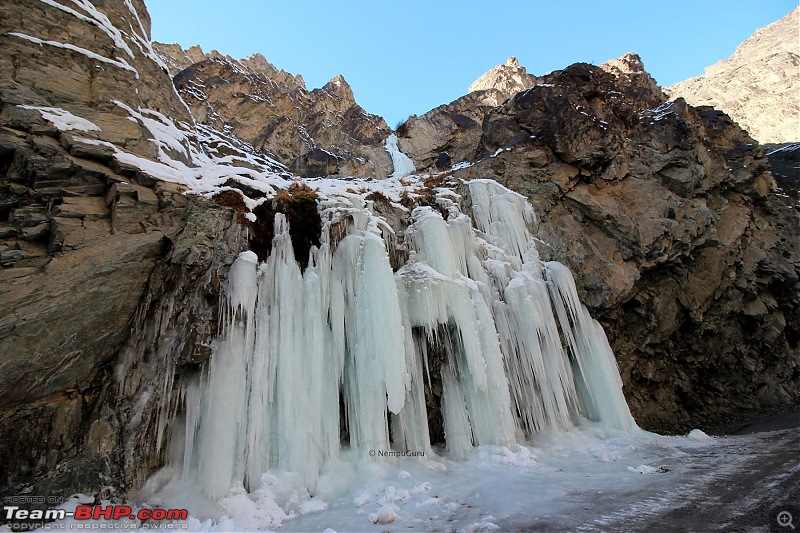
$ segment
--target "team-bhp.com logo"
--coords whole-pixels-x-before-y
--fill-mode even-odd
[[[188,509],[139,509],[135,511],[128,505],[109,505],[105,506],[83,505],[78,505],[74,511],[68,511],[64,509],[24,509],[16,505],[4,505],[3,517],[7,523],[15,523],[23,529],[27,529],[23,524],[29,525],[33,522],[43,523],[71,518],[77,521],[116,520],[137,520],[141,522],[152,521],[156,522],[163,521],[186,520],[188,516]]]

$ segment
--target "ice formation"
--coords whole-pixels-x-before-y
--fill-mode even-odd
[[[411,174],[416,171],[413,161],[399,149],[397,136],[393,133],[385,140],[385,149],[391,157],[394,170],[392,176],[395,178],[400,178]]]
[[[325,462],[337,457],[343,445],[360,451],[387,450],[433,453],[428,421],[429,405],[438,402],[443,422],[445,453],[454,458],[466,457],[475,446],[493,445],[516,449],[520,434],[528,438],[543,430],[565,431],[582,416],[625,431],[636,427],[623,396],[621,379],[603,330],[580,302],[569,270],[559,263],[541,262],[528,228],[536,221],[527,199],[489,179],[468,182],[473,219],[461,211],[463,199],[450,189],[438,189],[435,207],[415,207],[402,240],[372,209],[372,204],[357,194],[329,192],[318,202],[323,221],[321,245],[311,249],[306,270],[298,266],[284,215],[276,213],[273,247],[268,259],[260,264],[253,252],[243,252],[230,270],[221,329],[212,357],[196,381],[186,385],[186,436],[182,459],[185,476],[197,481],[210,498],[221,499],[234,483],[255,489],[268,470],[299,473],[312,494]],[[408,260],[394,272],[389,256],[400,241],[408,248]],[[440,384],[441,394],[433,395],[434,383]]]

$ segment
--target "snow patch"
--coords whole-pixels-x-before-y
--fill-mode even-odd
[[[87,0],[72,0],[74,4],[86,12],[86,15],[52,0],[39,0],[42,2],[70,14],[79,19],[89,23],[97,27],[106,33],[114,43],[116,47],[124,51],[131,59],[135,59],[134,55],[130,48],[122,37],[123,33],[111,23],[107,16],[100,12],[92,3]]]
[[[646,465],[642,464],[637,467],[628,467],[628,471],[635,472],[641,474],[651,474],[658,473],[660,469]]]
[[[701,441],[705,441],[713,439],[708,435],[702,431],[698,429],[693,429],[688,433],[687,437],[694,440]]]
[[[376,513],[372,513],[369,515],[369,519],[372,523],[377,524],[388,524],[393,522],[398,519],[397,511],[397,507],[393,505],[385,505],[381,510]]]
[[[129,64],[125,59],[118,57],[115,59],[110,59],[89,50],[67,43],[62,43],[54,41],[44,40],[21,33],[17,32],[10,32],[7,34],[20,38],[42,45],[47,45],[73,51],[84,55],[92,59],[103,62],[134,73],[136,78],[139,79],[139,72]]]
[[[52,123],[55,127],[61,131],[101,131],[100,127],[88,120],[77,116],[61,108],[45,107],[41,107],[25,105],[19,105],[17,106],[26,109],[39,111],[42,117]]]

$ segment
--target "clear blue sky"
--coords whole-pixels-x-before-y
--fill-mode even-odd
[[[663,86],[703,73],[704,67],[729,56],[756,29],[779,19],[797,6],[797,0],[690,0],[650,1],[538,0],[518,1],[384,0],[145,0],[152,19],[152,39],[188,47],[197,43],[206,51],[214,49],[239,59],[258,51],[277,67],[303,76],[309,89],[321,86],[338,73],[343,75],[353,88],[357,102],[369,112],[383,116],[392,127],[411,114],[420,114],[465,94],[469,85],[482,73],[513,55],[533,74],[542,74],[581,61],[598,64],[627,52],[637,52],[654,78]]]

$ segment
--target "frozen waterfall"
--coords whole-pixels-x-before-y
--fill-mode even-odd
[[[398,148],[398,137],[393,133],[385,140],[385,149],[389,154],[392,160],[393,168],[393,172],[392,177],[396,178],[400,178],[414,173],[416,169],[412,160]]]
[[[272,252],[260,265],[254,253],[243,252],[231,268],[221,326],[212,357],[196,381],[185,386],[186,435],[182,458],[185,477],[197,480],[209,497],[223,498],[234,481],[255,488],[266,471],[277,469],[298,473],[312,493],[323,465],[347,445],[369,460],[369,449],[433,453],[432,445],[443,444],[450,458],[466,457],[475,446],[500,445],[514,449],[520,434],[532,439],[540,429],[569,430],[581,416],[624,430],[636,428],[623,396],[620,375],[604,332],[580,302],[571,273],[561,263],[541,262],[528,228],[536,221],[527,199],[488,179],[468,182],[473,220],[460,210],[461,197],[449,190],[438,189],[437,207],[416,207],[402,240],[371,209],[371,203],[354,194],[331,195],[319,204],[324,224],[320,248],[313,247],[305,271],[297,264],[285,216],[276,214]],[[440,411],[444,443],[431,442],[429,409]],[[408,247],[408,260],[394,272],[389,252],[398,240]]]

